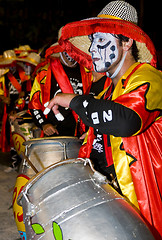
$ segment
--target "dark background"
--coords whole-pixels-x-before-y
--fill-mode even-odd
[[[36,1],[38,0],[0,0],[0,54],[3,54],[3,51],[15,48],[24,45],[28,44],[31,48],[35,49],[39,49],[48,44],[51,44],[57,41],[57,37],[59,28],[69,22],[83,19],[89,17],[97,16],[97,15],[102,9],[110,0],[48,0]],[[160,33],[161,26],[161,22],[160,18],[161,10],[160,1],[154,0],[155,1],[141,0],[126,0],[136,8],[138,12],[139,22],[139,26],[150,36],[153,41],[158,52],[159,60],[160,60],[161,53],[162,49],[161,44],[161,31]],[[159,61],[159,66],[161,66],[161,61]]]

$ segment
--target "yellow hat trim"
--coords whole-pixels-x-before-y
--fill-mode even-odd
[[[115,16],[102,14],[100,15],[99,15],[96,17],[105,18],[114,19],[118,19],[123,20],[120,18]]]

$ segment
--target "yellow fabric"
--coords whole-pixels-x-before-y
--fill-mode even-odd
[[[148,83],[150,84],[149,90],[146,95],[146,108],[149,110],[162,109],[161,93],[162,85],[162,72],[159,71],[153,67],[149,64],[144,64],[136,71],[135,75],[133,74],[129,80],[125,90],[124,90],[122,94],[128,93],[138,87],[138,86],[143,84],[147,82]]]
[[[34,94],[39,91],[40,93],[40,102],[42,105],[42,100],[41,87],[38,79],[37,79],[39,76],[39,72],[35,78],[31,91],[30,96],[30,101],[31,101]],[[45,70],[46,72],[49,66],[49,64],[46,65],[41,68],[41,71]],[[46,78],[45,76],[41,82],[42,84],[45,83],[46,79]]]
[[[122,138],[120,137],[115,137],[111,135],[110,134],[110,138],[112,153],[114,165],[118,181],[122,192],[125,197],[134,205],[138,208],[139,208],[135,191],[129,166],[130,161],[132,161],[131,157],[130,159],[129,157],[123,149],[122,151],[120,147],[122,143]]]
[[[112,96],[112,100],[114,100],[118,97],[122,95],[130,92],[134,90],[141,85],[145,83],[150,83],[150,88],[146,95],[146,99],[148,99],[146,106],[148,110],[162,109],[161,92],[162,86],[162,73],[150,65],[149,64],[145,64],[141,66],[131,76],[127,84],[125,90],[122,86],[122,79],[126,79],[136,66],[140,64],[139,62],[132,65],[125,73],[118,82],[115,88]],[[115,137],[110,134],[110,138],[113,160],[115,169],[118,181],[123,194],[131,203],[139,209],[136,195],[129,165],[132,161],[132,158],[126,154],[125,150],[122,147],[123,142],[121,137]],[[101,98],[107,89],[105,89],[95,98]],[[84,142],[86,144],[87,137]],[[161,87],[160,88],[159,83],[161,83]]]
[[[1,86],[0,91],[0,95],[4,95],[4,90],[5,82],[5,78],[6,77],[2,76],[0,78],[0,84]]]
[[[149,90],[146,95],[146,99],[150,99],[147,102],[146,107],[150,110],[156,109],[158,108],[162,108],[162,102],[160,101],[161,97],[161,92],[162,86],[160,88],[159,83],[160,82],[161,82],[161,86],[162,84],[162,73],[157,70],[150,65],[149,64],[145,64],[141,66],[138,70],[136,70],[135,74],[132,74],[129,80],[125,89],[122,88],[122,79],[126,79],[127,77],[132,71],[139,63],[134,63],[122,77],[118,82],[113,93],[112,100],[114,100],[118,97],[122,95],[130,92],[135,89],[142,84],[146,83],[146,82],[150,83],[150,87]],[[121,150],[122,139],[123,138],[119,137],[110,136],[110,140],[111,144],[113,159],[117,177],[120,187],[124,196],[129,199],[130,202],[138,208],[138,204],[132,179],[129,165],[132,160],[132,158],[128,156],[124,150]],[[155,75],[157,80],[161,80],[161,81],[155,81]]]
[[[30,101],[31,101],[33,96],[35,93],[36,92],[40,91],[40,101],[42,104],[42,100],[41,89],[40,85],[36,77],[35,79],[31,90],[30,97]]]

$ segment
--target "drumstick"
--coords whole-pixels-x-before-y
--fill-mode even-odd
[[[38,173],[39,172],[29,159],[24,153],[23,151],[22,153],[23,157],[28,163],[34,171],[36,173]]]
[[[21,119],[25,120],[28,119],[32,119],[32,117],[19,117],[15,118],[18,119],[23,120]]]

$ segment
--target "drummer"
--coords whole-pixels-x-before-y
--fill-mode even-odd
[[[25,52],[25,55],[21,53],[18,57],[13,50],[8,50],[3,53],[3,55],[0,60],[0,66],[2,69],[6,69],[5,73],[1,79],[0,97],[4,103],[4,111],[2,125],[1,140],[1,144],[2,152],[8,151],[12,142],[10,135],[10,129],[9,118],[12,122],[16,116],[16,112],[22,111],[26,108],[27,109],[29,98],[28,94],[30,93],[31,89],[31,74],[35,67],[40,61],[40,57],[38,54]],[[17,167],[19,160],[17,154],[13,148],[11,152],[12,164],[6,171],[10,171]]]
[[[154,45],[148,36],[137,25],[137,13],[134,7],[124,1],[112,1],[101,11],[97,18],[88,19],[73,23],[68,24],[62,28],[62,33],[60,37],[60,45],[67,45],[67,51],[71,51],[75,50],[75,55],[85,56],[85,62],[89,67],[92,63],[96,72],[104,72],[112,79],[112,83],[102,97],[103,99],[96,99],[90,96],[77,96],[73,94],[58,94],[50,103],[47,107],[46,114],[51,109],[58,115],[58,106],[70,107],[78,113],[85,123],[90,126],[89,135],[83,156],[93,158],[96,167],[104,174],[113,174],[118,181],[123,195],[137,208],[139,209],[141,214],[148,224],[156,239],[162,239],[162,226],[161,222],[162,216],[162,183],[161,179],[162,169],[161,159],[162,153],[162,120],[161,116],[162,108],[162,97],[161,93],[162,83],[162,73],[155,68],[156,64],[156,57]],[[92,58],[91,60],[88,51],[89,50]]]
[[[45,108],[44,104],[50,100],[54,96],[59,92],[68,92],[75,93],[81,95],[83,94],[83,89],[82,76],[84,73],[84,81],[86,81],[86,75],[87,77],[87,81],[91,78],[91,74],[85,72],[84,68],[82,67],[72,58],[65,52],[55,53],[55,47],[57,48],[58,44],[55,44],[46,51],[51,53],[48,56],[48,60],[40,64],[40,68],[37,70],[37,74],[33,85],[31,93],[30,98],[29,108],[33,118],[36,125],[42,129],[45,136],[58,136],[56,135],[65,136],[72,136],[81,135],[83,132],[83,130],[76,114],[69,109],[64,108],[60,108],[60,110],[62,117],[59,121],[56,117],[51,110],[47,118],[44,116],[43,112]]]

